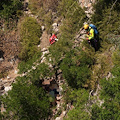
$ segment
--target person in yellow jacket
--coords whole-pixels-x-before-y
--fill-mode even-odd
[[[96,36],[94,32],[94,29],[92,28],[87,24],[86,25],[85,23],[84,28],[87,34],[87,38],[85,39],[87,39],[89,44],[91,44],[91,46],[95,48],[95,52],[96,51],[98,50],[97,46],[97,42],[95,38]]]

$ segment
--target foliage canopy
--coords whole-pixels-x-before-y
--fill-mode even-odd
[[[11,17],[17,17],[17,12],[18,10],[22,10],[23,9],[23,5],[22,1],[24,0],[1,0],[0,3],[0,15],[2,18],[9,19]]]
[[[42,34],[41,26],[39,25],[35,19],[30,17],[26,17],[22,22],[20,25],[20,29],[21,41],[20,40],[21,44],[21,48],[22,47],[20,55],[19,55],[22,60],[26,61],[31,58],[32,58],[34,54],[39,52],[37,48],[37,46],[40,42],[40,38]]]

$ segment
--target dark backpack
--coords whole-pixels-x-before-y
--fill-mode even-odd
[[[98,31],[96,26],[92,24],[89,25],[89,26],[94,29],[94,32],[97,36],[99,32]]]

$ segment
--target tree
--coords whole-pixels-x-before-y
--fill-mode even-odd
[[[117,1],[116,0],[112,1],[114,0],[98,0],[98,2],[94,5],[94,9],[95,11],[93,15],[92,16],[92,21],[95,25],[96,23],[97,28],[99,29],[100,37],[109,43],[110,41],[111,43],[111,38],[114,38],[114,35],[118,35],[120,34],[120,30],[118,26],[119,26],[120,17],[119,13],[120,7],[120,1],[115,2]],[[108,37],[112,34],[113,34],[112,37]]]
[[[47,96],[46,95],[44,90],[40,87],[39,88],[32,84],[31,83],[28,79],[30,78],[26,76],[27,77],[18,78],[16,83],[14,84],[13,85],[12,90],[8,92],[8,95],[4,95],[2,99],[2,101],[4,104],[6,111],[4,114],[4,118],[7,119],[25,119],[38,120],[46,118],[49,116],[49,111],[50,113],[49,106],[49,101]]]
[[[34,54],[38,53],[39,51],[37,47],[37,46],[40,42],[40,38],[42,34],[42,31],[40,26],[35,19],[30,17],[26,17],[21,23],[19,26],[20,30],[20,34],[21,38],[20,43],[21,41],[21,52],[19,56],[22,60],[27,61],[27,60],[32,58]]]
[[[47,65],[44,63],[41,64],[36,66],[36,69],[31,69],[30,72],[26,73],[27,74],[22,77],[18,77],[16,78],[16,82],[11,85],[13,86],[11,91],[8,91],[8,94],[4,95],[1,100],[5,107],[6,111],[3,115],[5,119],[13,119],[11,120],[18,119],[39,120],[43,119],[47,119],[50,114],[51,114],[50,107],[49,96],[46,92],[42,87],[42,82],[43,78],[49,75],[49,70],[48,65]]]
[[[66,115],[65,120],[90,120],[90,116],[87,111],[85,107],[86,102],[87,104],[88,99],[88,95],[89,95],[87,90],[83,89],[77,89],[79,90],[75,89],[74,90],[73,89],[67,97],[69,98],[65,98],[69,100],[69,102],[72,101],[74,108],[68,112],[67,117]]]
[[[79,51],[79,54],[78,52],[77,54],[78,51],[72,50],[71,51],[67,53],[65,58],[64,58],[62,63],[61,64],[61,70],[63,71],[63,75],[67,81],[67,82],[71,87],[76,88],[83,87],[84,85],[90,77],[90,71],[89,67],[93,64],[93,61],[91,57],[84,52],[83,51]]]
[[[119,98],[120,94],[120,88],[119,90],[120,86],[120,67],[116,66],[113,66],[115,67],[111,70],[114,72],[112,72],[114,77],[112,78],[107,79],[109,80],[103,79],[101,81],[101,87],[102,85],[101,94],[101,99],[105,100],[104,101],[104,103],[100,107],[96,105],[93,106],[92,111],[92,120],[111,120],[109,119],[114,120],[119,120],[120,118],[120,105],[119,101],[120,97]]]
[[[8,18],[15,16],[13,17],[17,17],[17,12],[18,10],[22,10],[23,6],[23,5],[22,1],[24,0],[1,0],[0,5],[0,13],[1,17],[5,18],[6,19],[10,19]]]

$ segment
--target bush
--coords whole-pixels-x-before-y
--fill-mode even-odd
[[[19,56],[22,60],[26,61],[31,58],[33,57],[33,55],[37,53],[38,51],[39,53],[37,46],[40,42],[40,38],[42,34],[42,31],[40,26],[35,19],[30,17],[26,17],[22,22],[20,28],[21,41],[20,39],[21,45],[22,47],[21,52]]]
[[[44,25],[46,30],[48,34],[51,33],[52,29],[52,25],[53,21],[55,18],[56,16],[57,18],[57,9],[59,5],[59,2],[61,1],[57,0],[43,0],[45,1],[41,0],[30,0],[29,3],[30,3],[28,7],[30,8],[31,12],[37,16],[38,16],[38,18],[42,25]]]
[[[5,119],[36,119],[34,120],[44,119],[48,117],[49,115],[50,110],[49,109],[49,102],[47,97],[43,89],[35,86],[28,82],[27,77],[22,77],[24,78],[20,78],[16,79],[18,80],[13,86],[12,90],[8,92],[8,95],[6,95],[2,98],[2,102],[3,102],[5,106],[6,112],[3,114]]]
[[[119,66],[120,64],[120,48],[118,48],[113,52],[112,57],[113,63],[117,66]]]
[[[104,100],[104,102],[101,106],[93,105],[92,112],[92,120],[98,120],[103,119],[108,120],[113,119],[111,120],[116,120],[120,119],[120,106],[119,102],[120,96],[119,98],[120,94],[120,79],[119,81],[120,77],[120,70],[119,63],[120,65],[119,59],[118,55],[116,58],[115,56],[113,60],[118,60],[117,62],[115,61],[115,65],[113,69],[112,70],[112,77],[110,77],[110,78],[106,80],[107,79],[103,79],[100,81],[101,87],[101,93],[100,98]]]
[[[101,97],[104,101],[105,102],[101,105],[103,106],[99,106],[95,105],[97,106],[94,105],[92,109],[92,120],[101,120],[99,119],[111,120],[109,119],[115,120],[120,119],[120,106],[119,102],[120,96],[119,98],[120,94],[120,89],[119,91],[120,84],[119,80],[120,76],[119,77],[120,73],[120,68],[118,67],[114,67],[114,73],[116,74],[112,74],[116,77],[115,78],[111,78],[107,80],[105,79],[101,80],[101,87],[102,85],[101,93]],[[117,77],[116,75],[117,73]]]
[[[48,13],[48,11],[52,11],[53,12],[57,11],[57,8],[60,0],[59,1],[57,0],[48,0],[50,1],[46,0],[42,1],[44,0],[30,0],[29,3],[30,1],[29,7],[34,14],[38,14],[41,7],[42,9],[45,13]]]
[[[33,57],[27,61],[21,61],[18,65],[19,73],[27,72],[30,68],[31,69],[33,68],[31,67],[36,65],[33,63],[37,62],[35,61],[40,62],[41,53],[37,52],[34,56],[33,54]]]
[[[70,101],[71,100],[73,104],[73,106],[76,108],[74,108],[68,112],[68,113],[64,120],[74,120],[72,119],[77,120],[90,120],[90,116],[89,115],[85,110],[85,104],[87,103],[89,94],[87,93],[89,92],[84,89],[81,89],[77,90],[76,89],[72,90],[72,91],[69,95],[67,99]]]
[[[2,103],[4,103],[4,106],[6,110],[3,115],[5,119],[28,119],[32,120],[47,119],[50,114],[50,104],[48,94],[46,93],[45,92],[42,87],[42,82],[43,78],[47,76],[50,72],[48,67],[49,66],[43,63],[41,64],[36,66],[36,70],[32,69],[28,72],[27,70],[27,74],[22,77],[18,77],[16,78],[16,82],[13,84],[11,85],[13,86],[11,91],[8,91],[8,94],[4,95],[2,98]],[[24,66],[20,66],[24,68],[26,65]]]
[[[16,14],[18,10],[22,10],[23,9],[23,5],[22,1],[24,0],[1,0],[0,5],[0,15],[2,18],[9,19],[11,17],[19,17],[15,15],[18,15]]]
[[[69,54],[68,52],[65,58],[64,58],[62,63],[61,64],[61,68],[63,72],[63,76],[64,76],[68,83],[71,87],[76,88],[83,87],[84,85],[90,77],[90,71],[89,67],[93,64],[93,60],[84,52],[82,51],[78,51],[80,52],[79,54],[74,51],[70,50],[72,51]]]
[[[106,40],[109,44],[110,40],[109,38],[108,40],[108,36],[111,34],[113,34],[112,39],[114,36],[115,35],[119,35],[120,33],[119,25],[120,17],[119,13],[120,7],[120,3],[118,0],[116,4],[113,4],[115,3],[111,0],[107,1],[109,0],[98,0],[98,1],[94,6],[95,13],[92,16],[92,23],[94,23],[98,28],[100,35],[100,36],[104,41]]]

